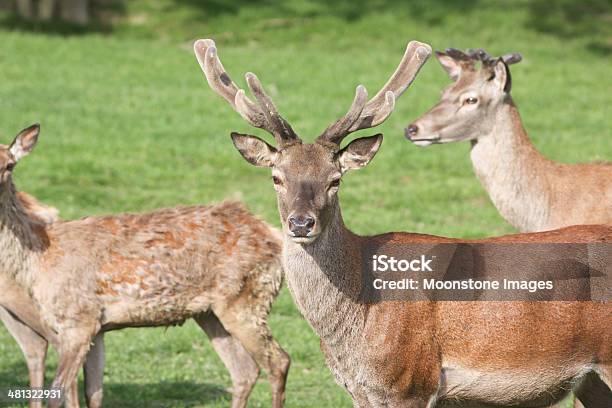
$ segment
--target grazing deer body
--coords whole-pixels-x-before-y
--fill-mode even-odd
[[[437,58],[455,82],[443,92],[442,101],[406,128],[406,137],[419,146],[465,140],[470,140],[472,145],[470,154],[475,174],[488,193],[499,212],[508,222],[523,232],[541,231],[582,224],[612,224],[612,164],[567,164],[557,163],[544,157],[532,144],[523,126],[518,110],[510,96],[510,74],[507,65],[520,61],[520,55],[513,54],[494,60],[481,49],[467,54],[450,48],[446,53],[437,53]],[[476,71],[474,63],[478,60],[482,61],[482,68]]]
[[[254,136],[232,133],[233,144],[250,164],[271,168],[284,235],[283,262],[289,288],[299,309],[319,337],[328,364],[339,384],[346,387],[357,407],[413,407],[454,406],[487,407],[503,405],[542,407],[559,400],[579,382],[579,396],[598,394],[594,405],[584,403],[588,407],[602,407],[596,403],[612,401],[608,390],[595,390],[586,379],[599,374],[609,387],[612,383],[612,306],[608,303],[584,302],[504,302],[366,301],[360,297],[364,284],[362,263],[368,247],[378,248],[388,244],[410,246],[465,242],[488,244],[511,243],[597,242],[612,243],[612,226],[583,226],[542,233],[517,235],[474,241],[407,233],[392,233],[368,237],[358,236],[344,226],[337,193],[342,175],[348,170],[365,167],[382,144],[382,135],[356,139],[340,150],[341,140],[353,131],[376,126],[391,114],[395,99],[407,88],[430,53],[428,45],[412,42],[394,75],[378,94],[368,102],[364,87],[358,87],[355,99],[347,114],[331,126],[312,144],[304,144],[280,115],[254,75],[247,73],[247,82],[257,102],[251,101],[230,79],[219,60],[213,40],[198,40],[194,46],[197,57],[211,87],[231,104],[249,123],[273,133],[278,146],[274,147]]]
[[[75,382],[79,367],[83,364],[93,338],[100,339],[103,332],[122,328],[181,324],[191,317],[205,330],[230,373],[233,381],[233,407],[243,407],[262,367],[268,372],[273,392],[273,406],[282,407],[289,358],[272,336],[267,324],[267,316],[281,283],[280,239],[274,229],[253,216],[239,203],[228,202],[211,206],[178,207],[149,213],[87,218],[73,221],[61,221],[45,226],[30,217],[16,197],[10,174],[16,162],[33,149],[38,137],[38,126],[33,126],[21,132],[7,151],[0,150],[0,250],[4,255],[0,261],[0,287],[3,282],[29,293],[30,307],[12,303],[10,297],[0,297],[0,303],[27,325],[43,335],[59,352],[59,365],[52,386],[67,389]],[[91,382],[101,384],[99,365],[103,362],[103,351],[96,350],[95,357],[87,361],[86,374],[100,375]],[[71,387],[67,397],[67,406],[79,406],[75,388]],[[50,406],[59,406],[60,401],[52,400]]]

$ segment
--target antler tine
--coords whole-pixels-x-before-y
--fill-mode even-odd
[[[229,102],[233,107],[235,94],[239,89],[227,74],[222,64],[217,56],[215,42],[210,39],[199,39],[194,44],[194,51],[200,66],[203,71],[208,82],[212,89]]]
[[[467,55],[472,59],[474,60],[478,60],[482,62],[487,62],[493,60],[493,57],[487,53],[484,49],[480,48],[476,49],[470,49],[467,51]]]
[[[197,59],[211,88],[222,97],[251,125],[265,130],[273,134],[280,145],[295,139],[299,140],[289,125],[279,114],[269,98],[263,91],[261,85],[253,74],[247,74],[247,81],[258,101],[259,105],[250,100],[246,95],[243,89],[239,88],[231,79],[225,70],[218,56],[214,41],[209,39],[202,39],[195,42],[194,49]],[[254,77],[259,86],[252,87],[249,81],[250,76]],[[252,89],[262,90],[258,94]]]
[[[472,59],[470,55],[463,52],[463,51],[453,48],[447,48],[446,51],[446,55],[447,55],[454,59],[458,60],[467,61],[471,61]]]
[[[393,110],[395,100],[401,96],[411,84],[414,80],[420,69],[431,54],[432,50],[429,45],[416,41],[411,41],[407,46],[403,57],[394,73],[383,87],[366,105],[362,114],[363,119],[362,123],[370,125],[366,127],[374,127],[386,120]],[[351,131],[365,128],[360,126]],[[371,121],[367,120],[369,116],[373,117]]]
[[[501,57],[504,62],[508,65],[514,64],[520,62],[522,59],[522,55],[519,53],[510,53],[512,54],[507,54]]]
[[[262,110],[268,125],[267,130],[273,134],[279,144],[286,144],[295,141],[299,141],[299,139],[287,121],[281,117],[272,101],[265,92],[261,83],[255,74],[248,72],[245,77],[249,88],[257,100]]]
[[[322,135],[317,139],[328,141],[337,144],[341,143],[342,138],[346,136],[349,132],[351,127],[359,118],[365,107],[367,102],[367,90],[363,85],[359,85],[356,89],[355,97],[351,106],[346,114],[328,127]]]
[[[489,54],[482,48],[476,49],[468,49],[467,54],[471,58],[475,60],[479,60],[486,64],[492,64],[498,61],[500,59],[494,57]],[[512,54],[507,54],[500,57],[503,61],[505,63],[509,65],[517,63],[521,61],[522,57],[520,53],[510,53]]]
[[[216,47],[214,41],[209,39],[202,39],[195,42],[194,49],[197,59],[211,88],[219,95],[229,102],[232,107],[251,125],[260,128],[265,128],[265,117],[258,107],[244,95],[244,91],[238,88],[228,75],[218,57]],[[237,103],[237,98],[240,98],[240,103]],[[242,92],[241,96],[238,95]]]
[[[344,137],[358,130],[374,127],[385,121],[395,108],[395,100],[401,96],[414,80],[420,69],[431,54],[432,50],[429,45],[416,41],[411,41],[408,45],[400,63],[388,81],[374,97],[364,104],[363,100],[367,99],[367,92],[363,86],[359,86],[356,91],[356,95],[353,104],[345,116],[326,129],[326,131],[316,140],[330,142],[339,145]]]

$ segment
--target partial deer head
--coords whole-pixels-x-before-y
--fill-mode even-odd
[[[37,143],[40,127],[38,124],[34,124],[18,133],[18,134],[10,145],[0,145],[0,188],[6,184],[11,180],[11,176],[14,168],[20,159],[24,157],[32,151]]]
[[[516,53],[494,58],[489,55],[482,49],[470,50],[466,53],[455,49],[447,49],[445,53],[437,52],[435,56],[454,82],[444,90],[440,101],[431,109],[405,129],[405,137],[419,146],[425,146],[435,143],[445,143],[464,140],[471,140],[489,134],[496,119],[495,113],[499,106],[508,100],[511,86],[511,79],[508,65],[521,61],[521,55]],[[480,69],[475,65],[480,62]]]
[[[303,143],[285,119],[281,117],[256,76],[250,72],[246,74],[246,82],[256,101],[251,101],[242,89],[238,88],[225,71],[217,55],[215,44],[212,40],[198,40],[194,47],[197,58],[212,89],[229,102],[232,107],[251,125],[266,130],[274,136],[277,146],[272,146],[256,136],[236,133],[231,134],[234,145],[246,160],[253,165],[272,168],[272,178],[277,195],[279,210],[284,232],[294,241],[300,243],[313,243],[328,224],[337,206],[337,195],[342,175],[349,170],[366,166],[377,152],[382,142],[382,134],[354,140],[341,150],[340,145],[345,137],[358,130],[375,127],[387,119],[393,110],[396,99],[407,89],[432,51],[428,45],[414,41],[410,42],[398,67],[385,86],[369,101],[365,87],[358,85],[354,100],[347,114],[331,125],[311,144]]]

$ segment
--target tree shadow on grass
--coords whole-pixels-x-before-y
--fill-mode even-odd
[[[112,20],[125,13],[125,3],[121,0],[90,0],[90,20],[88,24],[83,25],[65,22],[55,19],[47,21],[43,21],[35,19],[29,20],[24,18],[19,15],[11,4],[5,4],[4,7],[0,7],[0,27],[13,31],[18,31],[40,33],[49,35],[72,36],[83,35],[93,33],[107,34],[112,32]]]
[[[253,7],[266,8],[280,17],[301,18],[314,18],[324,16],[335,16],[349,22],[365,19],[378,12],[384,11],[419,19],[431,25],[443,25],[449,16],[466,15],[482,7],[503,10],[508,6],[507,2],[499,1],[467,0],[463,1],[449,0],[410,1],[402,0],[313,0],[297,2],[278,0],[236,0],[232,1],[218,0],[173,0],[176,7],[190,7],[193,18],[202,21],[213,19],[221,15],[236,14],[243,8]],[[532,0],[527,2],[518,2],[512,7],[525,9],[528,16],[525,25],[526,29],[563,38],[582,38],[586,40],[588,51],[608,56],[612,51],[612,2],[608,0]]]
[[[186,407],[199,406],[205,403],[218,402],[229,406],[231,399],[231,395],[221,384],[207,383],[198,383],[183,381],[167,381],[163,382],[153,382],[144,384],[128,383],[118,383],[108,382],[104,383],[104,406],[111,407],[134,408],[140,408],[144,406],[152,408],[173,407],[173,406]],[[25,362],[15,362],[9,365],[0,364],[0,390],[15,389],[22,389],[29,386],[29,381]],[[79,394],[84,407],[83,381],[79,385]],[[47,386],[52,379],[47,370],[46,382]],[[10,401],[3,401],[0,396],[0,407]]]
[[[608,0],[558,0],[554,1],[544,0],[533,0],[528,3],[529,18],[527,24],[527,28],[532,28],[539,32],[554,35],[561,38],[570,39],[581,37],[587,38],[587,46],[590,51],[604,55],[612,55],[612,3]]]
[[[491,0],[412,0],[308,0],[296,1],[274,0],[166,0],[160,3],[163,7],[157,10],[164,15],[180,15],[181,19],[192,22],[204,23],[224,15],[238,15],[241,11],[248,14],[248,10],[263,10],[263,14],[275,19],[305,19],[329,16],[341,18],[348,23],[368,18],[379,12],[383,12],[409,16],[414,19],[419,19],[431,25],[443,25],[448,17],[468,14],[482,7],[503,10],[508,6],[507,2]],[[584,38],[590,51],[608,56],[612,51],[612,3],[608,0],[533,0],[513,3],[513,7],[525,9],[528,17],[524,28],[562,38]],[[92,16],[91,23],[85,26],[54,22],[35,22],[23,20],[15,14],[4,11],[0,16],[0,25],[11,30],[37,32],[55,35],[79,35],[91,33],[111,33],[116,25],[130,24],[126,11],[126,0],[92,0]],[[263,22],[256,18],[252,21],[255,26]],[[170,13],[180,8],[185,13]]]
[[[143,384],[121,383],[104,383],[104,405],[111,407],[139,408],[144,406],[154,408],[177,406],[183,407],[200,406],[205,403],[213,401],[219,401],[229,406],[231,399],[231,394],[218,384],[205,383],[181,382],[162,382]]]
[[[440,23],[446,15],[469,12],[479,5],[480,0],[466,0],[462,1],[450,0],[407,1],[403,0],[313,0],[302,2],[294,2],[282,0],[235,0],[231,1],[221,0],[174,0],[177,7],[190,7],[194,13],[193,17],[201,21],[227,14],[237,14],[242,8],[249,7],[267,8],[276,12],[281,16],[304,18],[313,18],[323,16],[333,16],[341,18],[348,22],[362,19],[376,11],[401,12],[422,18],[429,23]]]
[[[38,33],[50,35],[68,36],[89,34],[90,33],[110,33],[112,27],[95,22],[93,22],[85,26],[55,21],[32,21],[26,20],[15,14],[11,13],[5,13],[0,19],[0,26],[11,31],[16,31]]]

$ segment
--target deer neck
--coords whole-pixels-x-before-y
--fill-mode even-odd
[[[549,186],[545,175],[549,171],[545,168],[555,164],[539,153],[531,142],[523,126],[517,108],[509,98],[497,113],[494,126],[491,133],[472,141],[471,158],[475,174],[483,185],[500,214],[511,224],[522,231],[537,231],[545,227],[548,219]]]
[[[0,273],[15,277],[28,269],[34,254],[44,251],[48,245],[48,240],[43,224],[30,218],[17,198],[14,185],[10,182],[0,185]]]
[[[305,245],[295,243],[285,236],[284,243],[283,260],[289,288],[300,311],[324,343],[339,357],[350,350],[342,350],[343,345],[354,344],[351,340],[359,336],[364,323],[365,306],[357,301],[361,283],[360,277],[361,269],[360,238],[348,230],[344,225],[338,203],[336,202],[332,219],[329,225],[313,243]]]

